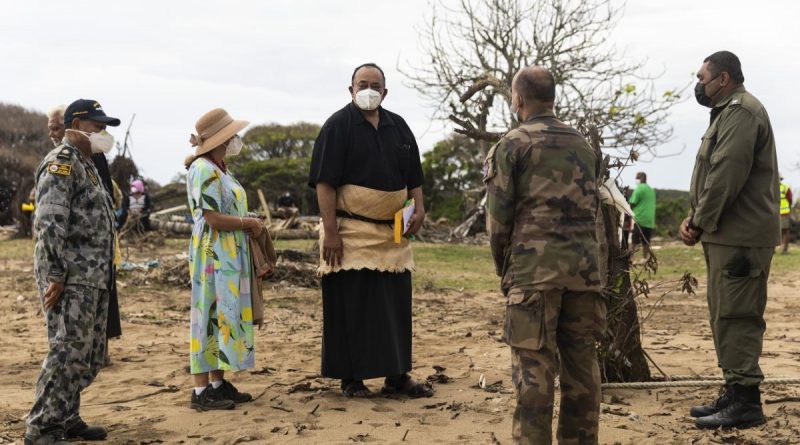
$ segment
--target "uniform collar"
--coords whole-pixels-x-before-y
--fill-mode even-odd
[[[544,117],[555,117],[553,110],[545,110],[538,113],[532,115],[527,118],[523,123],[528,123],[536,119]]]
[[[363,114],[359,108],[351,101],[348,106],[348,109],[352,117],[355,124],[360,124],[364,122],[367,122]],[[381,107],[380,105],[378,109],[379,115],[379,128],[385,126],[394,126],[396,125],[394,121],[387,111]]]
[[[64,147],[62,149],[63,152],[63,149],[67,149],[71,151],[78,159],[85,159],[90,160],[90,158],[85,158],[79,148],[78,148],[74,145],[65,137],[62,141],[62,145],[58,148]]]
[[[746,91],[744,85],[740,85],[735,89],[727,96],[714,106],[713,108],[724,108],[729,105],[732,100],[741,96]]]

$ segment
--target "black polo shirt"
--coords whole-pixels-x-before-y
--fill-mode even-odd
[[[383,191],[396,191],[404,188],[413,189],[422,185],[423,178],[418,147],[413,134],[401,116],[379,107],[379,125],[377,129],[365,119],[360,110],[352,102],[332,115],[324,124],[315,142],[309,177],[309,186],[315,188],[318,182],[326,183],[335,188],[348,184],[356,185]]]

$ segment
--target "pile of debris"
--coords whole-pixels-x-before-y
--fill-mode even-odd
[[[466,221],[459,225],[454,227],[444,218],[437,221],[426,219],[421,230],[415,237],[418,241],[437,244],[442,243],[465,244],[485,246],[489,244],[489,238],[485,228],[485,213],[481,212],[474,212]]]
[[[318,216],[300,216],[295,214],[286,219],[268,219],[267,226],[271,235],[273,240],[282,239],[286,240],[291,239],[314,239],[318,237],[318,227],[320,219]]]
[[[120,280],[125,280],[126,284],[131,284],[137,286],[157,284],[187,289],[191,287],[188,256],[187,254],[178,254],[173,256],[160,259],[161,260],[152,260],[136,263],[125,261],[118,267],[118,276]]]
[[[159,285],[187,289],[191,288],[188,255],[184,253],[159,259],[140,262],[123,262],[118,268],[118,275],[120,280],[127,285],[141,286],[146,285]],[[274,273],[265,279],[268,283],[272,283],[284,286],[289,285],[308,288],[318,288],[321,280],[317,274],[318,254],[314,252],[305,252],[296,250],[286,249],[284,250],[277,250],[278,260]]]
[[[275,283],[282,285],[288,284],[300,287],[311,288],[316,288],[320,286],[320,278],[317,274],[317,268],[319,260],[319,255],[317,251],[312,251],[306,252],[289,249],[276,250],[278,257],[278,262],[272,275],[267,278],[268,282]]]

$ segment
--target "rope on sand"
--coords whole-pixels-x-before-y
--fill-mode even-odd
[[[652,389],[682,387],[699,387],[720,386],[725,384],[725,380],[718,377],[708,376],[682,376],[671,376],[669,381],[635,382],[613,383],[606,383],[602,384],[602,389]],[[761,382],[762,385],[777,384],[800,384],[800,377],[775,377],[767,378]]]

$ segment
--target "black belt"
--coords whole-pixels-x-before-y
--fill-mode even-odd
[[[394,226],[394,220],[380,220],[374,219],[360,215],[350,213],[343,210],[336,209],[336,216],[370,223],[375,224],[381,225],[385,225]]]

